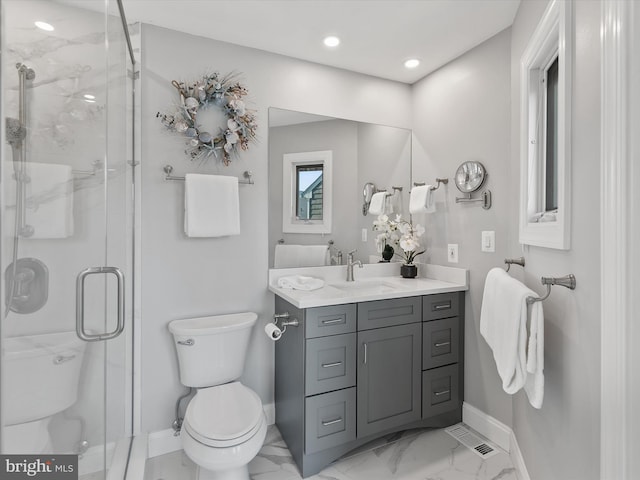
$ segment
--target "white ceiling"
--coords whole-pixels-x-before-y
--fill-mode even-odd
[[[511,25],[521,0],[122,0],[128,23],[138,21],[322,64],[411,84],[470,49]],[[322,39],[329,34],[340,36],[342,44],[332,50],[322,45]],[[403,65],[405,60],[413,57],[421,59],[420,67],[408,71]]]

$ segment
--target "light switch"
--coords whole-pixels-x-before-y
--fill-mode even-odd
[[[365,228],[364,227],[361,231],[361,241],[363,242],[367,242],[368,234],[368,230]]]
[[[451,263],[458,263],[458,244],[448,244],[447,250],[447,254],[448,260]]]
[[[482,231],[482,244],[481,248],[482,252],[495,252],[495,231]]]

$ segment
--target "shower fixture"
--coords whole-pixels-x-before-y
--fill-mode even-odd
[[[14,177],[16,184],[15,215],[13,238],[12,261],[5,271],[6,285],[6,305],[5,316],[11,311],[24,314],[32,313],[43,307],[48,298],[48,270],[45,264],[36,258],[18,258],[19,242],[21,238],[32,237],[35,231],[32,225],[27,224],[26,211],[27,204],[26,191],[26,186],[30,181],[26,169],[27,160],[25,142],[27,134],[26,87],[26,82],[34,79],[36,75],[34,70],[21,63],[16,64],[19,80],[19,118],[5,118],[5,132],[7,140],[12,149]]]

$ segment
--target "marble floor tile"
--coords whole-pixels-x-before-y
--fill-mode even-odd
[[[481,458],[449,435],[442,429],[419,429],[389,435],[357,449],[306,480],[519,480],[508,454],[502,451],[487,459]],[[249,465],[251,480],[301,480],[301,477],[286,445],[275,426],[270,426],[262,450]],[[195,480],[195,465],[183,452],[179,451],[147,460],[144,480]]]

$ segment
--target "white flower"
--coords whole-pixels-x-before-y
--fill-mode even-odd
[[[233,132],[228,132],[226,135],[226,142],[233,145],[239,141],[239,137],[237,133]]]
[[[184,133],[188,128],[188,126],[186,122],[182,121],[179,121],[174,123],[174,129],[179,133]]]
[[[406,236],[401,237],[399,243],[400,247],[406,252],[412,252],[419,248],[420,245],[414,237],[404,235]]]
[[[243,101],[238,99],[234,99],[230,101],[229,102],[229,106],[234,110],[235,110],[236,114],[240,116],[245,115],[246,111],[245,105]]]

